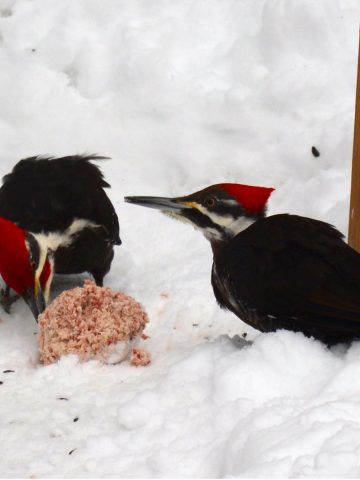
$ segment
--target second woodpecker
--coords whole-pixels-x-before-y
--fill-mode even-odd
[[[3,184],[0,190],[0,217],[4,217],[31,234],[31,238],[38,246],[40,268],[50,258],[54,265],[54,272],[61,274],[73,274],[87,272],[92,274],[97,284],[101,286],[105,275],[109,271],[114,254],[114,246],[121,244],[119,233],[119,222],[114,208],[104,189],[110,186],[104,179],[100,169],[90,161],[106,158],[94,155],[83,156],[75,155],[61,158],[41,157],[33,157],[24,159],[18,162],[10,173],[3,178]]]
[[[125,197],[126,202],[159,209],[172,217],[187,221],[201,231],[210,242],[213,252],[212,285],[216,299],[221,306],[231,311],[245,322],[263,332],[285,329],[302,332],[308,336],[313,336],[330,345],[360,337],[360,255],[344,242],[342,234],[329,224],[313,219],[295,215],[281,214],[266,217],[267,201],[272,192],[272,188],[226,183],[211,186],[188,196],[175,198],[153,197]]]

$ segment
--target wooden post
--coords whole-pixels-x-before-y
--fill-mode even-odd
[[[348,238],[348,242],[351,247],[360,252],[360,31],[359,34],[359,47],[358,60],[357,83],[356,93],[355,110],[354,136],[353,145],[352,174],[351,189]]]

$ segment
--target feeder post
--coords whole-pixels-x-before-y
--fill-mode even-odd
[[[354,134],[353,147],[352,170],[351,190],[350,201],[349,221],[348,240],[349,245],[357,251],[360,252],[360,31],[359,34],[359,40],[358,63],[355,108],[355,113]]]

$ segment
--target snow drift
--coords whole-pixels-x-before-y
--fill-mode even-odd
[[[359,0],[198,0],[76,0],[2,0],[0,7],[0,175],[6,174],[21,157],[40,154],[63,155],[93,151],[113,158],[100,165],[113,188],[108,192],[120,218],[122,242],[104,284],[137,298],[149,313],[147,346],[154,358],[149,368],[137,369],[125,363],[113,366],[93,362],[81,363],[73,355],[43,368],[38,361],[36,324],[20,300],[9,315],[0,313],[0,476],[5,477],[324,477],[329,476],[358,477],[360,473],[360,347],[358,342],[328,350],[320,343],[290,332],[260,335],[217,306],[210,286],[211,252],[207,242],[188,227],[146,209],[135,210],[123,202],[123,195],[183,195],[214,183],[236,182],[275,187],[270,213],[291,212],[325,220],[347,231],[359,14]],[[83,278],[55,278],[53,296],[82,282]],[[246,333],[254,343],[241,348],[229,338]],[[317,158],[312,153],[313,145],[321,153]]]

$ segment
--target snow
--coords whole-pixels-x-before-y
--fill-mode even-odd
[[[152,353],[152,365],[139,369],[125,362],[107,366],[94,361],[80,364],[75,356],[63,357],[58,363],[43,367],[38,360],[36,325],[23,301],[14,305],[11,315],[0,312],[0,477],[52,478],[217,477],[358,477],[360,473],[360,342],[328,349],[321,343],[291,332],[260,334],[217,306],[210,286],[211,252],[208,242],[193,229],[153,211],[123,203],[123,195],[183,195],[217,182],[240,182],[277,188],[270,201],[270,213],[290,212],[330,221],[346,234],[347,229],[360,3],[354,0],[138,0],[0,0],[0,175],[7,173],[20,158],[38,154],[65,155],[92,151],[113,158],[99,163],[112,187],[109,193],[119,215],[123,245],[119,247],[105,284],[136,298],[146,309],[151,320],[146,332],[151,338],[141,344]],[[55,279],[53,297],[64,289],[81,284],[85,276]],[[236,341],[244,332],[253,344]],[[310,151],[313,145],[321,152],[316,159]]]

